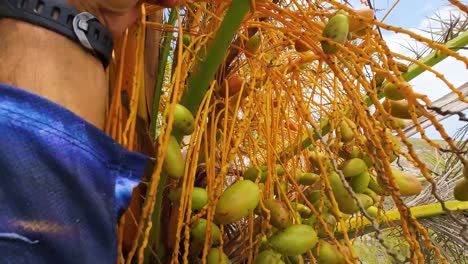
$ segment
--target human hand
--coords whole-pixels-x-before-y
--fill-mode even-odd
[[[148,0],[144,1],[140,0],[66,0],[67,2],[81,11],[86,11],[97,17],[112,33],[116,37],[122,34],[127,27],[134,23],[140,14],[140,5],[144,2],[160,5],[166,7],[172,7],[177,4],[178,0]]]

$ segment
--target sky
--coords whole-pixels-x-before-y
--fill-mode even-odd
[[[438,24],[429,18],[438,16],[447,18],[459,12],[456,8],[450,5],[447,0],[401,0],[387,17],[384,22],[388,24],[401,27],[418,33],[427,37],[431,37],[429,33],[422,32],[421,29],[437,28]],[[416,92],[425,94],[433,101],[450,92],[449,88],[441,81],[436,78],[432,73],[425,72],[410,82]],[[433,69],[441,73],[457,88],[468,81],[468,71],[464,64],[452,58],[448,58],[433,67]],[[401,34],[395,34],[394,32],[382,31],[383,36],[391,50],[396,52],[413,57],[411,52],[404,47],[409,45],[415,47],[422,47],[408,36]],[[396,0],[372,0],[376,13],[377,19],[381,20]],[[458,129],[467,123],[459,121],[457,117],[453,116],[441,122],[450,136],[454,135]],[[425,130],[429,138],[436,139],[441,138],[438,132],[432,127]],[[360,5],[358,0],[349,1],[354,8],[358,9]],[[468,56],[468,50],[458,52],[464,56]],[[417,134],[412,137],[421,137]],[[468,116],[468,111],[463,112]]]

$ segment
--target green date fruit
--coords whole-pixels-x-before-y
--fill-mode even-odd
[[[261,44],[261,38],[258,34],[254,34],[247,42],[246,41],[245,48],[250,53],[245,55],[248,56],[248,57],[254,54],[259,48]]]
[[[305,263],[303,258],[302,255],[297,255],[295,256],[288,256],[287,259],[288,263],[293,264],[303,264]]]
[[[371,177],[368,171],[365,171],[357,176],[351,178],[350,183],[351,186],[356,193],[364,193],[364,192],[368,187],[370,181],[370,177]]]
[[[197,240],[202,242],[205,241],[207,228],[208,221],[202,218],[198,220],[192,225],[191,231],[191,235]],[[218,245],[220,241],[220,229],[213,223],[211,223],[211,229],[212,241],[213,245]]]
[[[259,202],[260,198],[260,192],[259,188],[256,184],[251,181],[247,180],[240,180],[232,185],[226,189],[220,197],[216,206],[215,213],[215,217],[216,221],[220,224],[229,224],[237,221],[243,218],[248,216],[255,209]]]
[[[164,173],[165,173],[170,177],[174,179],[179,179],[183,177],[185,164],[180,148],[179,144],[176,138],[172,135],[171,135],[168,143],[162,168]]]
[[[401,100],[397,101],[391,100],[386,99],[382,104],[383,108],[391,115],[398,118],[405,119],[411,119],[410,110],[408,103],[406,100]],[[416,116],[416,117],[420,117],[422,114],[421,110],[416,107],[414,107],[414,112]]]
[[[423,188],[421,183],[416,176],[410,174],[406,172],[398,170],[399,169],[392,168],[391,170],[394,180],[399,188],[400,195],[403,196],[411,196],[419,194],[422,190],[422,188]],[[378,181],[380,186],[384,185],[383,181],[379,177]]]
[[[174,116],[173,129],[174,131],[183,135],[189,135],[193,133],[195,129],[195,121],[192,113],[185,107],[183,105],[177,104],[174,110]],[[166,118],[168,118],[169,113],[166,113]]]
[[[293,220],[290,211],[284,202],[278,200],[272,199],[267,199],[264,203],[265,208],[269,210],[270,212],[270,223],[277,228],[282,229],[283,229],[291,225]],[[264,215],[266,216],[266,211]]]
[[[199,210],[203,208],[208,202],[208,195],[206,189],[198,187],[194,187],[191,196],[192,201],[191,206],[192,210]],[[173,203],[178,204],[180,200],[182,191],[182,188],[178,188],[170,191],[168,197]]]
[[[355,135],[353,129],[356,129],[356,127],[355,123],[350,120],[346,118],[344,119],[346,120],[341,121],[339,126],[339,130],[341,138],[341,141],[344,143],[348,143],[352,141],[354,139]]]
[[[338,174],[333,173],[329,175],[329,179],[332,190],[339,207],[340,211],[346,214],[351,214],[356,213],[359,209],[357,203],[346,189],[343,184]],[[365,209],[373,204],[372,198],[365,194],[357,193],[356,195],[360,200],[364,206]]]
[[[370,216],[375,218],[376,216],[377,218],[378,212],[378,208],[374,206],[371,206],[367,208],[366,211]]]
[[[346,161],[341,165],[341,169],[345,177],[352,177],[357,176],[367,171],[367,167],[366,162],[359,158],[353,158]]]
[[[249,180],[255,182],[260,176],[260,183],[264,183],[266,181],[268,174],[268,166],[264,165],[263,165],[259,167],[250,167],[245,171],[243,176],[245,180]],[[285,174],[284,168],[279,164],[276,164],[276,172],[278,176],[281,176]]]
[[[191,41],[191,36],[188,34],[184,34],[183,37],[183,43],[184,47],[188,47],[190,45]]]
[[[316,244],[318,240],[317,235],[313,227],[307,225],[299,224],[295,224],[297,225],[292,225],[285,229],[280,231],[271,237],[269,241],[273,248],[283,255],[289,256],[300,255],[305,253],[309,250],[313,248]]]
[[[453,195],[454,193],[454,198],[460,201],[468,201],[468,180],[464,179],[463,179],[459,181],[454,188]]]
[[[322,36],[330,40],[325,40],[321,41],[322,49],[325,54],[333,54],[337,52],[338,48],[334,42],[344,44],[347,39],[348,34],[349,30],[349,22],[348,17],[344,14],[338,13],[329,20],[325,26],[323,31]]]
[[[218,248],[212,248],[208,251],[207,258],[207,264],[231,264],[227,255],[223,253],[221,253],[221,262],[220,259],[220,252]]]
[[[398,88],[395,84],[388,82],[383,87],[383,91],[387,99],[394,100],[396,101],[405,99],[405,97]]]
[[[331,244],[324,240],[320,240],[319,244],[318,242],[317,250],[314,251],[314,255],[315,255],[317,259],[317,263],[324,264],[342,264],[346,263],[344,258],[342,254],[341,254],[336,246]]]
[[[298,183],[304,185],[312,185],[316,183],[320,178],[320,176],[314,173],[310,173],[306,172],[307,173],[300,173],[296,174],[296,178]]]
[[[300,215],[302,218],[306,218],[310,217],[311,213],[312,213],[310,208],[307,206],[301,203],[292,202],[291,205]]]
[[[282,255],[271,250],[264,250],[258,254],[253,263],[256,264],[284,264],[284,261],[281,259]]]

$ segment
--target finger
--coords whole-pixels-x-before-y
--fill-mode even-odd
[[[136,7],[127,12],[123,14],[117,14],[113,12],[103,11],[104,17],[103,15],[104,22],[106,26],[113,35],[115,37],[119,37],[124,32],[126,28],[133,24],[140,16],[140,9]]]
[[[145,2],[152,4],[161,5],[159,6],[168,7],[173,7],[178,4],[178,0],[146,0]]]
[[[99,0],[96,2],[98,2],[101,8],[116,13],[123,14],[129,11],[137,5],[138,1],[139,0]]]

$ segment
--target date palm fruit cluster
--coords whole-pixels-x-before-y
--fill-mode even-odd
[[[208,263],[229,263],[227,256],[216,248],[220,243],[221,237],[220,225],[229,225],[248,217],[259,205],[261,193],[259,185],[250,180],[246,179],[236,182],[224,190],[217,201],[214,216],[214,221],[211,222],[204,218],[197,219],[191,225],[191,237],[200,243],[204,243],[207,237],[211,237],[212,248],[208,251],[207,259]],[[273,199],[264,201],[264,207],[272,213],[271,224],[279,230],[268,241],[276,251],[286,256],[294,256],[303,254],[312,249],[317,244],[317,234],[312,226],[303,224],[293,224],[290,212],[281,201]],[[185,170],[179,166],[184,163],[176,137],[171,134],[163,166],[164,173],[175,179],[182,179]],[[173,132],[177,135],[190,135],[194,129],[194,118],[186,108],[177,104],[174,113]],[[191,210],[198,211],[208,204],[208,195],[205,188],[194,187],[191,194]],[[169,192],[168,197],[175,206],[181,200],[182,188],[177,188]],[[269,263],[261,260],[262,256],[267,259],[275,257],[264,253],[259,258],[256,263]]]
[[[352,16],[348,16],[345,11],[340,10],[328,20],[324,27],[322,35],[325,39],[320,42],[324,53],[329,55],[337,53],[340,45],[344,45],[348,41],[365,35],[368,23],[374,18],[374,11],[371,9],[357,10]],[[386,98],[383,104],[384,109],[396,120],[390,123],[405,126],[401,119],[412,119],[412,113],[416,117],[420,117],[422,114],[420,109],[415,104],[411,105],[406,99],[405,94],[412,91],[412,86],[401,78],[392,77],[395,82],[385,81],[385,76],[379,76],[380,80],[376,80],[376,84],[379,92],[383,92]],[[306,41],[302,38],[298,38],[295,43],[295,47],[298,52],[305,52],[311,50]],[[399,62],[395,62],[396,67],[401,73],[405,73],[409,69],[406,65]]]
[[[380,196],[388,196],[392,188],[389,178],[395,183],[400,196],[410,196],[419,194],[422,190],[422,185],[416,176],[410,174],[395,168],[391,168],[388,178],[383,172],[382,164],[369,158],[368,154],[370,146],[358,145],[357,139],[365,142],[363,135],[356,136],[358,130],[356,125],[350,118],[346,117],[334,129],[334,134],[339,141],[340,149],[335,156],[323,151],[310,150],[309,161],[313,168],[308,173],[296,168],[289,172],[278,163],[272,172],[266,165],[249,167],[243,172],[244,181],[249,180],[256,183],[263,188],[264,184],[269,179],[274,180],[275,176],[287,183],[281,186],[281,191],[276,191],[274,198],[261,198],[254,212],[271,225],[272,235],[267,239],[261,251],[258,255],[255,263],[285,263],[283,259],[296,264],[290,258],[302,259],[302,255],[310,249],[320,263],[345,263],[345,258],[336,245],[329,241],[330,234],[336,231],[338,218],[361,212],[357,199],[371,217],[377,217]],[[294,182],[305,191],[306,200],[297,199],[297,201],[289,203],[283,199],[281,193],[288,194]],[[391,147],[387,155],[392,160],[396,159],[395,150],[401,147],[397,138],[386,132],[388,142]],[[341,214],[336,216],[333,212],[332,196],[336,203]],[[330,192],[324,189],[325,181],[328,181],[331,188]],[[288,181],[286,175],[295,176]],[[333,167],[333,163],[337,163],[337,168]],[[340,174],[345,178],[343,183]],[[249,196],[247,192],[242,195]],[[313,209],[307,205],[312,205]]]
[[[345,262],[346,247],[331,240],[339,219],[365,210],[370,217],[377,217],[379,204],[381,197],[397,192],[400,196],[410,196],[419,194],[422,190],[422,185],[417,177],[393,167],[388,170],[381,161],[373,159],[372,154],[376,151],[356,125],[356,119],[348,114],[334,126],[330,126],[330,121],[323,119],[320,127],[325,135],[331,130],[339,142],[339,150],[333,153],[322,149],[312,149],[309,154],[310,171],[294,168],[285,169],[280,163],[272,168],[266,165],[248,167],[243,174],[243,179],[236,181],[223,191],[216,203],[213,220],[208,222],[206,214],[191,223],[191,237],[198,242],[203,242],[210,237],[211,248],[207,252],[207,263],[229,263],[229,259],[218,246],[222,245],[223,236],[220,227],[241,222],[252,216],[267,226],[266,235],[259,232],[253,236],[260,237],[261,245],[253,263],[304,263],[304,254],[311,251],[318,262],[340,264]],[[386,97],[382,105],[390,116],[380,118],[379,125],[383,127],[385,136],[381,139],[389,146],[386,155],[391,163],[398,157],[396,151],[400,148],[399,138],[393,136],[389,131],[406,126],[403,120],[421,116],[421,111],[406,100],[405,94],[411,93],[411,85],[395,77],[390,81],[386,81],[385,76],[375,75],[375,84]],[[323,39],[320,43],[324,53],[329,55],[337,53],[346,42],[366,34],[367,22],[374,18],[374,10],[367,9],[357,11],[351,16],[340,10],[323,25]],[[178,143],[175,136],[171,135],[163,167],[165,173],[175,179],[182,179],[185,169],[179,165],[184,164]],[[178,104],[174,112],[173,132],[177,135],[191,135],[194,130],[194,119],[190,111]],[[239,75],[234,74],[226,78],[220,89],[221,95],[235,96],[240,92],[245,82]],[[191,195],[191,210],[199,212],[205,208],[209,201],[206,189],[194,186]],[[464,166],[464,178],[457,185],[454,191],[455,199],[468,201],[468,166]],[[253,56],[261,45],[261,36],[255,33],[244,45],[246,58]],[[181,200],[182,189],[178,188],[170,191],[168,198],[176,205]],[[295,49],[299,52],[306,52],[311,49],[302,37],[295,41]],[[273,195],[265,195],[265,185],[267,181],[278,181]],[[296,195],[290,202],[292,185],[297,185],[305,194],[306,200]],[[407,66],[396,63],[399,72],[407,72]],[[339,211],[338,215],[334,207],[335,201]]]

